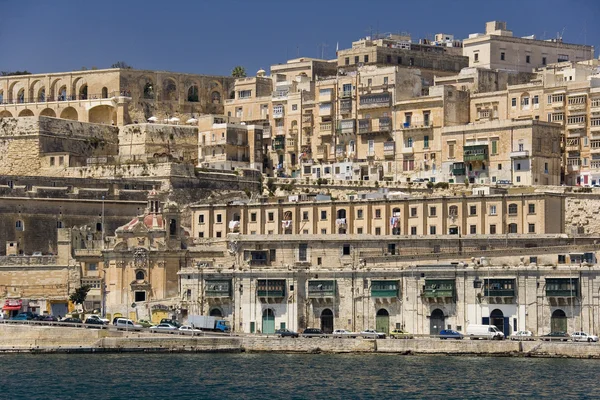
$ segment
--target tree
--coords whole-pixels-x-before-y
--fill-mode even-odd
[[[131,69],[134,68],[126,63],[127,62],[121,61],[119,61],[111,65],[111,68]]]
[[[70,295],[69,300],[75,304],[81,304],[84,311],[85,313],[84,303],[88,293],[92,287],[88,285],[84,285],[78,288]]]
[[[13,71],[15,72],[7,71],[0,71],[0,76],[9,76],[24,75],[28,75],[32,74],[32,73],[26,70],[22,70],[24,71]]]
[[[245,68],[241,66],[237,66],[233,68],[232,73],[232,77],[237,78],[242,78],[247,76]]]

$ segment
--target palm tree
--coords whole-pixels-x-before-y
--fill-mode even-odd
[[[241,66],[237,66],[233,68],[232,73],[232,77],[237,78],[242,78],[247,76],[246,73],[245,68]]]

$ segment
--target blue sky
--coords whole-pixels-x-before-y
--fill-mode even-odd
[[[321,44],[326,44],[324,52],[326,58],[334,58],[336,43],[342,48],[350,47],[351,42],[372,32],[411,32],[413,40],[442,32],[465,38],[469,33],[483,32],[487,20],[504,20],[516,36],[535,35],[539,38],[551,38],[561,31],[566,42],[595,45],[597,55],[600,48],[600,25],[596,21],[600,16],[600,0],[561,0],[447,1],[307,0],[302,2],[266,0],[199,0],[195,1],[133,0],[0,0],[0,71],[27,70],[35,73],[68,71],[91,67],[106,68],[120,59],[139,69],[166,70],[182,72],[229,75],[234,65],[243,65],[251,76],[258,70],[297,56],[317,57],[321,55]]]

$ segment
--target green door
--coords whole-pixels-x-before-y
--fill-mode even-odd
[[[263,312],[262,327],[262,333],[265,334],[273,334],[275,331],[275,318],[274,313],[272,309],[267,309]]]
[[[380,309],[377,313],[376,318],[376,331],[378,332],[389,333],[389,315],[388,311],[384,309]]]
[[[558,309],[553,312],[553,313],[551,317],[551,331],[554,332],[567,332],[567,320],[565,312],[562,310]]]

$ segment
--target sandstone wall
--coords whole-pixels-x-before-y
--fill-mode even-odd
[[[195,161],[198,157],[198,126],[171,125],[157,124],[137,124],[122,127],[119,133],[119,154],[122,161],[151,158],[161,155],[169,156],[182,161]]]
[[[576,195],[569,195],[566,199],[564,227],[564,232],[568,234],[596,234],[600,233],[600,219],[597,214],[600,214],[600,197],[596,194],[578,194]]]

